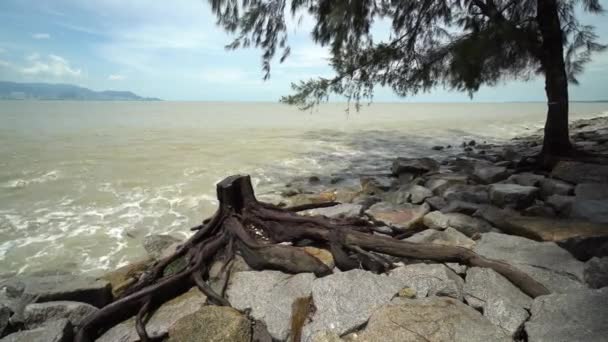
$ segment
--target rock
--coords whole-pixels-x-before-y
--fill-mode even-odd
[[[433,146],[432,149],[432,150],[439,151],[443,150],[444,148],[444,146],[436,145],[437,146]]]
[[[152,315],[146,325],[146,331],[150,337],[159,336],[168,332],[170,327],[181,318],[200,310],[206,301],[207,297],[201,293],[198,288],[194,287],[187,292],[165,303],[157,310]],[[132,317],[127,320],[111,328],[102,335],[96,342],[134,342],[140,340],[135,328],[135,317]]]
[[[475,310],[456,300],[444,297],[431,297],[419,299],[408,299],[396,298],[389,304],[374,312],[364,330],[357,334],[355,341],[411,342],[429,341],[481,342],[494,341],[512,341],[499,327],[494,325]]]
[[[608,286],[608,257],[601,257],[603,258],[594,257],[587,262],[585,266],[584,275],[584,279],[590,288],[600,288]]]
[[[512,175],[504,182],[506,183],[515,184],[523,186],[527,186],[536,187],[540,185],[540,183],[546,178],[542,175],[525,172],[526,173],[521,173]]]
[[[553,195],[559,195],[566,196],[572,194],[574,186],[569,183],[555,179],[548,178],[544,178],[540,183],[540,194],[541,198],[545,199]]]
[[[438,211],[434,211],[424,216],[423,221],[424,225],[430,228],[440,230],[452,227],[465,235],[471,237],[477,234],[491,231],[493,228],[490,224],[482,220],[459,213],[450,213],[444,214]]]
[[[83,320],[89,315],[99,310],[95,307],[86,303],[67,301],[54,301],[56,302],[36,303],[30,304],[25,307],[24,314],[24,323],[27,329],[37,328],[45,324],[49,321],[61,318],[68,319],[72,325],[78,328]]]
[[[608,223],[608,200],[604,199],[605,200],[575,200],[572,204],[570,211],[570,217],[573,218],[588,220],[588,221],[600,223]]]
[[[493,270],[488,268],[473,267],[468,269],[464,286],[464,297],[467,303],[471,306],[478,309],[483,308],[486,302],[492,299],[504,299],[516,306],[521,308],[525,308],[529,309],[532,303],[532,299],[520,290],[507,279]]]
[[[401,188],[391,195],[392,200],[391,202],[398,205],[403,204],[410,202],[416,204],[422,203],[425,199],[433,196],[433,193],[428,189],[422,186],[418,185],[409,185]]]
[[[430,207],[425,203],[421,205],[405,204],[397,206],[384,202],[380,202],[370,207],[365,213],[369,215],[375,220],[390,226],[397,230],[404,231],[416,228],[421,225],[423,216],[430,211]]]
[[[8,327],[9,321],[10,315],[11,317],[11,312],[10,308],[0,303],[0,337],[4,335],[4,330]]]
[[[460,276],[464,276],[465,275],[468,268],[468,266],[456,263],[445,263],[446,266],[452,270],[457,274]]]
[[[329,331],[321,331],[314,334],[311,339],[311,342],[341,342],[345,340],[341,339],[339,335],[333,332]]]
[[[547,198],[546,203],[552,207],[556,212],[563,214],[563,216],[569,216],[572,206],[575,200],[575,196],[552,195]]]
[[[555,218],[556,214],[555,210],[551,207],[543,204],[535,204],[525,209],[522,213],[526,216],[534,216],[550,218]]]
[[[315,216],[319,215],[324,216],[330,218],[336,218],[355,217],[360,215],[362,209],[362,205],[348,204],[339,204],[335,206],[324,208],[314,209],[305,211],[300,214],[310,216]]]
[[[376,177],[362,177],[360,180],[362,191],[362,193],[370,195],[379,194],[387,191],[391,188],[393,180],[392,178],[386,177],[374,176]]]
[[[463,214],[472,215],[480,209],[486,206],[485,204],[475,203],[457,200],[455,201],[451,201],[447,206],[442,209],[440,209],[442,213],[446,214],[454,212]]]
[[[474,252],[491,259],[501,260],[521,270],[545,286],[552,292],[563,292],[582,288],[584,263],[575,259],[565,250],[561,248],[553,242],[538,242],[521,237],[490,232],[483,234],[474,247]]]
[[[584,289],[561,294],[553,294],[537,297],[532,306],[530,319],[525,325],[525,330],[528,336],[528,341],[533,342],[574,341],[605,341],[608,334],[608,324],[605,323],[608,316],[608,287],[598,290]]]
[[[577,200],[608,200],[608,184],[596,183],[584,183],[582,184],[578,184],[575,188],[574,192]]]
[[[477,165],[473,171],[472,177],[477,181],[483,184],[488,184],[495,183],[502,180],[506,179],[509,175],[507,168],[503,167],[494,166],[486,165]]]
[[[431,210],[440,210],[446,207],[448,204],[443,197],[435,196],[424,199],[426,200],[424,201],[430,206]]]
[[[397,295],[400,297],[405,298],[411,298],[409,299],[415,298],[417,294],[416,290],[410,287],[405,287],[399,291]]]
[[[319,332],[328,331],[341,335],[352,331],[366,322],[371,314],[382,305],[388,303],[395,294],[404,286],[384,275],[379,275],[359,269],[355,269],[345,272],[337,273],[315,280],[312,289],[314,303],[317,309],[312,318],[312,322],[303,328],[303,341],[309,341],[312,336]],[[288,312],[285,317],[290,317]]]
[[[492,184],[489,190],[489,194],[492,204],[502,207],[509,206],[519,209],[525,208],[533,204],[538,194],[538,188],[529,186],[525,186],[514,184]]]
[[[468,176],[459,174],[439,174],[431,176],[427,182],[425,183],[425,187],[432,191],[435,195],[442,195],[445,190],[452,186],[457,185],[463,185],[467,184],[468,180]]]
[[[459,201],[477,203],[489,203],[489,197],[486,186],[464,185],[455,185],[450,187],[444,191],[443,195],[448,202]]]
[[[73,327],[67,319],[57,319],[49,322],[43,326],[35,329],[15,332],[0,339],[0,342],[71,342],[73,339]]]
[[[432,171],[438,171],[440,164],[434,160],[430,158],[418,158],[414,159],[404,158],[398,158],[393,162],[392,169],[392,173],[397,176],[403,173],[410,173],[418,175],[426,173]]]
[[[591,164],[572,161],[560,161],[553,169],[551,175],[556,178],[575,184],[584,183],[608,183],[608,165]]]
[[[18,291],[23,296],[37,297],[37,302],[60,301],[64,300],[69,301],[75,301],[87,303],[97,307],[102,307],[111,301],[112,297],[110,283],[104,280],[100,280],[90,277],[70,275],[50,275],[46,276],[17,276],[6,281],[3,286],[12,288],[14,291]]]
[[[557,244],[571,253],[576,258],[582,261],[586,261],[594,257],[600,257],[608,256],[608,236],[591,236],[589,237],[576,237],[564,240],[558,241]]]
[[[299,194],[292,196],[288,198],[289,206],[296,206],[308,204],[315,204],[336,201],[336,194],[332,191],[323,192],[312,194]]]
[[[159,259],[165,249],[177,243],[183,242],[179,239],[170,235],[162,234],[152,234],[144,237],[143,244],[144,248],[150,257],[154,259]]]
[[[475,242],[463,234],[451,227],[441,231],[433,229],[428,229],[424,231],[418,233],[404,240],[406,241],[418,243],[430,243],[442,245],[455,246],[472,249],[475,244]]]
[[[331,269],[335,268],[335,264],[333,256],[329,250],[308,246],[307,247],[303,247],[303,250],[307,253],[318,259],[326,265]]]
[[[341,188],[340,188],[335,191],[335,201],[342,203],[352,203],[356,197],[360,195],[362,191],[361,189]]]
[[[137,281],[144,272],[152,266],[154,259],[147,258],[140,261],[135,261],[108,273],[100,277],[100,279],[108,281],[112,289],[112,293],[114,297],[118,297],[127,287]]]
[[[461,300],[463,299],[463,293],[464,281],[456,273],[446,266],[441,264],[427,264],[419,263],[398,267],[390,271],[389,278],[397,281],[401,287],[405,286],[414,289],[418,298],[430,296],[446,296]]]
[[[485,303],[483,309],[483,316],[495,325],[501,328],[508,333],[511,338],[519,338],[525,323],[531,315],[525,309],[505,299],[496,297],[492,297],[487,301]]]
[[[273,338],[285,341],[290,330],[290,320],[292,303],[297,298],[310,296],[313,285],[314,275],[310,273],[303,273],[291,275],[276,271],[240,272],[233,274],[227,292],[227,298],[234,308],[240,310],[251,309],[251,317],[264,322]]]
[[[235,309],[229,307],[213,306],[206,306],[193,313],[183,317],[176,321],[169,329],[169,337],[168,342],[216,342],[220,341],[241,342],[249,342],[251,339],[251,325],[249,320]]]

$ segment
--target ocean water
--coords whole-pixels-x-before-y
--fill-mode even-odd
[[[53,269],[99,274],[145,255],[141,242],[144,236],[154,233],[169,233],[186,237],[190,228],[212,214],[216,207],[215,184],[226,176],[239,173],[252,175],[257,192],[263,196],[271,196],[293,177],[317,175],[353,175],[387,171],[391,160],[398,156],[443,156],[450,151],[438,152],[430,149],[435,145],[459,145],[465,138],[498,143],[542,128],[546,106],[541,103],[470,104],[377,104],[347,113],[345,104],[326,104],[314,111],[304,112],[280,104],[262,103],[142,102],[48,102],[0,101],[0,273],[24,273]],[[572,119],[608,114],[608,103],[573,103]]]

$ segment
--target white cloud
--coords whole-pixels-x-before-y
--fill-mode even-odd
[[[123,75],[117,74],[112,74],[108,76],[108,80],[115,81],[119,81],[124,80],[127,78]]]
[[[51,37],[52,36],[48,33],[34,33],[33,35],[32,33],[32,38],[39,40],[46,39],[50,39]]]
[[[45,58],[41,58],[38,54],[33,54],[27,57],[27,59],[31,64],[20,69],[21,74],[36,76],[51,76],[60,78],[67,77],[77,77],[81,76],[81,69],[78,69],[71,67],[69,62],[64,58],[60,56],[51,54]]]
[[[7,68],[11,66],[11,63],[7,61],[3,60],[0,60],[0,67],[7,67]]]
[[[252,81],[252,80],[247,73],[237,68],[214,68],[212,69],[205,69],[201,74],[201,79],[206,82],[211,83],[237,83],[241,84],[248,81]]]

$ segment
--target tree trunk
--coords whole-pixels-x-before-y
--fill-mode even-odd
[[[541,63],[545,76],[545,87],[548,104],[548,110],[544,133],[544,138],[542,154],[546,156],[562,156],[570,154],[572,150],[572,145],[569,138],[569,129],[568,122],[569,110],[568,83],[564,60],[563,43],[563,34],[558,13],[557,0],[537,0],[537,19],[542,37]]]

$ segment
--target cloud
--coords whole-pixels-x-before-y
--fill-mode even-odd
[[[5,67],[7,68],[11,66],[11,63],[7,61],[3,60],[0,60],[0,67]]]
[[[52,36],[48,33],[34,33],[33,35],[32,33],[32,38],[36,39],[37,40],[50,39],[51,37]]]
[[[18,70],[24,75],[37,76],[50,76],[59,78],[68,77],[77,77],[81,76],[81,69],[73,68],[67,60],[60,56],[51,54],[44,58],[41,57],[37,54],[32,54],[25,59],[31,64]]]
[[[108,76],[108,80],[113,81],[121,81],[126,79],[127,78],[123,75],[117,74],[112,74]]]

